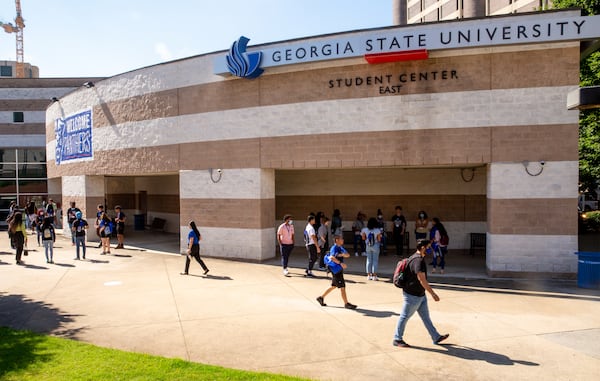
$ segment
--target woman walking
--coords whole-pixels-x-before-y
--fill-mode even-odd
[[[42,233],[42,240],[45,252],[46,262],[53,265],[53,245],[55,241],[55,230],[53,224],[53,219],[50,217],[44,219],[43,223],[41,225],[40,229]]]
[[[200,264],[204,271],[204,276],[210,271],[200,257],[200,249],[199,242],[201,239],[201,235],[194,221],[192,221],[188,224],[191,230],[188,235],[188,247],[186,259],[185,270],[181,275],[188,275],[189,268],[192,256]]]
[[[448,234],[444,226],[436,216],[432,221],[433,226],[430,233],[431,237],[433,252],[434,253],[433,258],[432,267],[433,265],[432,273],[435,273],[438,265],[438,258],[440,259],[439,264],[440,268],[440,272],[443,274],[445,270],[445,257],[448,251],[447,246],[448,242]]]
[[[23,253],[25,244],[27,243],[27,235],[26,226],[21,212],[15,212],[13,215],[9,225],[10,232],[12,235],[16,251],[16,264],[18,265],[23,264],[21,257]]]

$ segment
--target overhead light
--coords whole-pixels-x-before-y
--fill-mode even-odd
[[[93,82],[89,81],[87,82],[86,82],[82,85],[87,88],[91,88],[95,86]]]
[[[52,103],[59,102],[59,99],[56,97],[52,97],[51,99]]]

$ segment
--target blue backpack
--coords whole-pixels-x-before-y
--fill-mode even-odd
[[[325,255],[324,260],[325,265],[328,267],[333,274],[336,274],[343,270],[343,268],[340,264],[333,261],[332,258],[335,257],[339,250],[340,249],[336,250],[337,246],[334,245],[328,254]]]
[[[375,236],[373,232],[369,232],[368,236],[367,237],[367,245],[370,246],[374,246],[375,244]]]

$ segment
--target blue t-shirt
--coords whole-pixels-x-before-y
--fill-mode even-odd
[[[334,244],[330,250],[329,254],[325,258],[325,262],[328,267],[333,274],[336,274],[343,270],[342,265],[331,261],[330,257],[335,257],[341,262],[343,262],[344,257],[338,257],[339,254],[343,254],[347,252],[344,247]]]
[[[193,240],[192,244],[194,245],[198,245],[199,243],[199,238],[195,233],[193,230],[191,230],[188,235],[188,243],[191,237]]]

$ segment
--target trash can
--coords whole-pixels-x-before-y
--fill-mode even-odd
[[[575,252],[578,256],[578,265],[577,286],[581,288],[600,289],[600,252]]]
[[[144,214],[138,214],[134,215],[134,230],[139,231],[139,230],[143,230],[145,229],[145,225],[146,215]]]

